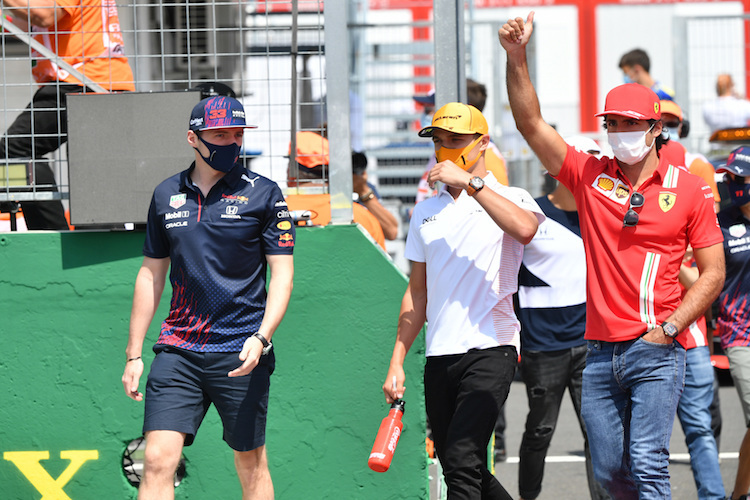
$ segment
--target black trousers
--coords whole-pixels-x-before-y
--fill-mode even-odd
[[[67,142],[67,123],[66,100],[67,94],[84,92],[84,87],[70,84],[43,85],[35,94],[32,101],[10,126],[0,141],[0,159],[29,158],[37,160],[58,149]],[[32,230],[69,230],[62,204],[58,199],[52,201],[25,201],[21,203],[27,227]],[[34,161],[34,181],[36,185],[46,185],[36,191],[57,191],[57,183],[52,170],[46,161]]]
[[[487,468],[487,449],[500,409],[507,397],[517,364],[517,353],[512,345],[480,350],[474,349],[465,354],[427,357],[424,375],[426,409],[432,428],[437,456],[441,463],[448,491],[448,500],[467,499],[491,499],[512,500],[512,498]]]

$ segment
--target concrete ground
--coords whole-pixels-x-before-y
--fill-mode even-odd
[[[579,425],[567,394],[562,406],[557,428],[548,453],[542,492],[537,500],[579,500],[589,498],[583,455],[583,445]],[[518,498],[518,451],[528,408],[524,384],[517,380],[512,386],[506,407],[507,431],[506,429],[507,461],[495,465],[495,475],[514,498]],[[720,466],[727,496],[732,492],[738,460],[738,450],[746,429],[737,393],[733,386],[721,386],[720,393],[723,424],[720,449]],[[675,420],[671,444],[670,470],[673,500],[689,500],[698,498],[684,438],[679,422]],[[446,498],[440,494],[437,481],[432,480],[430,499]],[[438,467],[434,464],[430,469],[431,477],[437,478]]]
[[[583,459],[583,448],[580,430],[570,399],[566,395],[557,428],[548,453],[542,492],[538,500],[580,500],[589,496]],[[735,477],[739,447],[746,430],[738,397],[734,386],[724,386],[719,389],[723,424],[720,448],[720,466],[727,494],[731,493]],[[508,457],[507,462],[496,464],[496,476],[510,493],[517,499],[518,451],[528,408],[523,382],[514,382],[507,405],[506,416],[508,423],[506,434]],[[697,499],[697,494],[683,433],[678,421],[675,421],[670,448],[671,455],[670,466],[672,493],[674,500]]]

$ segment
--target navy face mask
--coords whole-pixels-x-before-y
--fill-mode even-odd
[[[226,173],[232,169],[238,159],[240,151],[240,146],[235,143],[224,146],[215,145],[207,142],[197,135],[199,139],[209,149],[209,156],[207,157],[203,156],[199,150],[199,154],[209,166],[218,171]]]
[[[740,177],[733,179],[727,175],[727,184],[732,204],[739,207],[743,206],[750,203],[750,184],[744,184],[744,178]],[[737,180],[741,178],[741,182]]]

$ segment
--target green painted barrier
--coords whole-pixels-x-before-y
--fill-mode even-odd
[[[137,493],[122,471],[122,457],[128,443],[141,435],[143,405],[126,398],[121,383],[133,286],[140,263],[143,234],[138,232],[0,233],[0,326],[4,347],[0,359],[0,377],[6,392],[0,412],[0,497],[6,500],[135,498]],[[277,499],[423,499],[428,497],[422,372],[425,345],[419,340],[408,357],[405,426],[391,469],[381,475],[367,468],[367,458],[380,422],[387,412],[381,388],[393,345],[399,307],[407,280],[355,226],[300,228],[295,251],[295,286],[289,310],[274,340],[278,363],[272,382],[268,429],[268,453]],[[185,449],[186,475],[176,490],[177,499],[240,498],[231,451],[221,439],[221,422],[212,408],[201,427],[194,445]],[[168,307],[170,290],[166,291],[145,343],[153,344]],[[143,355],[148,366],[154,354],[146,347]]]

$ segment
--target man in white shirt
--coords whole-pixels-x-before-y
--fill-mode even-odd
[[[500,407],[506,399],[517,363],[520,325],[513,311],[512,296],[517,289],[517,277],[523,253],[523,245],[530,242],[544,216],[533,198],[525,190],[503,186],[486,169],[484,155],[489,143],[487,122],[479,110],[463,103],[448,103],[436,112],[430,125],[419,132],[420,137],[432,137],[438,162],[429,173],[428,183],[442,182],[445,186],[438,195],[416,205],[411,221],[404,254],[413,263],[410,280],[402,302],[395,346],[383,389],[388,403],[403,397],[405,376],[402,362],[427,319],[428,325],[426,334],[425,401],[437,452],[451,499],[476,498],[508,499],[512,498],[488,470],[486,464],[486,451]]]
[[[717,79],[716,89],[718,97],[704,106],[703,112],[703,116],[712,133],[717,130],[732,128],[746,127],[750,125],[750,101],[738,97],[734,89],[734,84],[731,75],[727,74],[720,74]]]

